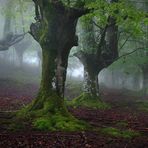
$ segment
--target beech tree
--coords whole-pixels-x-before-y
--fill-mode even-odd
[[[36,16],[37,22],[32,24],[30,28],[31,30],[31,34],[37,42],[39,42],[42,48],[42,53],[43,57],[42,60],[43,64],[42,68],[42,79],[41,86],[39,94],[39,100],[43,100],[40,98],[42,98],[46,97],[54,92],[56,92],[58,96],[63,98],[64,88],[66,76],[66,72],[68,61],[68,57],[70,50],[73,46],[77,46],[77,42],[78,40],[76,35],[75,34],[77,21],[79,17],[80,17],[86,13],[86,11],[83,7],[81,8],[73,8],[64,6],[64,4],[60,1],[50,1],[46,0],[42,1],[34,0],[35,5],[36,9]],[[33,107],[34,109],[37,108],[42,105],[43,102],[38,103],[37,98],[36,102]]]
[[[78,37],[75,35],[77,22],[80,17],[88,12],[88,10],[84,8],[84,2],[79,0],[71,4],[70,0],[67,5],[63,2],[59,0],[33,0],[35,7],[36,23],[32,23],[30,27],[30,33],[33,37],[40,45],[42,49],[42,78],[38,95],[37,96],[33,103],[28,106],[24,110],[20,111],[20,115],[23,111],[23,115],[26,117],[27,114],[34,114],[35,118],[33,123],[39,128],[41,128],[41,125],[46,124],[48,130],[54,128],[56,129],[67,128],[65,129],[72,128],[67,125],[74,123],[74,129],[79,128],[78,121],[73,118],[68,112],[64,104],[64,90],[66,77],[66,73],[68,61],[68,58],[71,48],[78,45]],[[60,118],[62,119],[62,126],[59,122]],[[42,117],[42,120],[39,119]],[[57,117],[58,119],[54,119]]]
[[[95,35],[91,35],[91,34],[95,34],[94,32],[94,28],[92,20],[89,22],[89,26],[88,24],[84,24],[83,27],[83,31],[87,32],[88,29],[92,29],[91,30],[89,35],[82,34],[85,36],[86,36],[85,41],[85,45],[83,46],[84,50],[82,50],[74,54],[80,60],[84,66],[84,92],[88,94],[90,94],[91,97],[99,97],[99,90],[98,75],[100,71],[104,68],[109,66],[112,63],[118,58],[118,41],[117,37],[118,33],[118,27],[115,22],[115,19],[109,17],[109,22],[101,31],[101,35],[100,40],[98,44],[95,41]],[[89,49],[87,50],[93,49],[94,51],[94,47],[96,51],[92,52],[85,52],[85,49]]]
[[[143,33],[142,32],[142,25],[139,24],[145,21],[142,20],[146,20],[146,14],[143,12],[138,10],[130,5],[128,7],[127,1],[113,0],[109,2],[107,1],[99,0],[88,5],[89,8],[94,9],[93,13],[88,14],[88,16],[81,20],[80,24],[81,28],[80,39],[81,37],[79,51],[74,54],[82,63],[84,66],[84,93],[80,97],[76,98],[74,102],[75,102],[81,98],[88,97],[93,99],[94,98],[99,98],[99,90],[98,75],[101,70],[107,67],[120,58],[119,56],[119,52],[118,48],[120,39],[120,34],[121,32],[125,32],[129,35],[126,36],[138,36]],[[124,46],[125,42],[120,46]],[[98,33],[96,34],[96,29]]]

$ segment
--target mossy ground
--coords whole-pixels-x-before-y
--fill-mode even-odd
[[[67,105],[70,106],[74,107],[75,108],[79,107],[83,107],[95,109],[109,109],[110,107],[110,105],[100,100],[100,98],[95,96],[91,96],[90,94],[84,93],[79,96],[80,97],[75,98],[71,101],[67,101]]]
[[[83,121],[81,121],[72,116],[67,110],[65,106],[64,101],[59,101],[59,100],[58,96],[54,95],[51,95],[50,98],[47,98],[45,99],[43,104],[42,105],[39,103],[42,103],[35,100],[30,104],[21,110],[17,112],[15,121],[17,121],[17,125],[21,120],[21,126],[25,124],[26,124],[26,122],[30,123],[33,128],[33,129],[37,130],[50,131],[76,131],[89,129],[90,127],[88,124]],[[18,125],[16,126],[13,125],[13,128],[17,128],[17,127],[21,128]],[[36,107],[38,107],[38,109],[31,109],[35,106]],[[53,96],[54,98],[54,99],[52,98]],[[43,101],[42,98],[41,100]]]
[[[100,131],[101,133],[109,135],[114,137],[127,138],[132,138],[137,136],[141,136],[140,135],[139,133],[132,130],[121,130],[117,128],[109,127],[105,127],[107,128],[102,128]]]

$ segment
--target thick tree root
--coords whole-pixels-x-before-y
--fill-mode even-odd
[[[19,121],[19,125],[21,123],[22,125],[28,123],[30,123],[33,128],[33,129],[37,129],[47,131],[72,131],[87,130],[91,127],[89,125],[82,121],[80,121],[75,118],[69,113],[64,104],[64,101],[60,101],[60,100],[57,95],[53,94],[48,98],[41,97],[39,102],[36,100],[29,105],[24,108],[17,113],[16,117],[16,121]],[[41,104],[40,104],[41,102],[45,102]],[[54,100],[53,98],[54,96]],[[18,122],[17,123],[18,125]]]

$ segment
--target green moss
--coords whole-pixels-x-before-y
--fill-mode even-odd
[[[82,106],[80,107],[84,107],[96,109],[106,109],[110,108],[110,106],[104,102],[100,101],[100,100],[99,98],[94,96],[94,97],[89,94],[83,93],[83,94],[76,98],[71,101],[67,101],[67,105],[74,107],[74,108]]]
[[[108,127],[106,128],[101,129],[101,133],[110,135],[115,137],[128,138],[132,138],[136,136],[137,136],[141,135],[139,133],[132,130],[123,130],[125,131],[121,130],[117,129],[117,128]]]
[[[72,117],[64,116],[59,113],[54,114],[56,115],[52,115],[48,117],[48,116],[35,119],[33,123],[34,127],[34,128],[42,130],[44,130],[49,131],[47,130],[53,131],[57,130],[62,131],[74,131],[85,130],[90,127],[87,124]]]

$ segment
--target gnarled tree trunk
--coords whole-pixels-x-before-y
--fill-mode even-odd
[[[39,5],[41,11],[42,11],[41,15],[44,14],[44,15],[40,17],[41,21],[40,20],[36,23],[31,25],[31,35],[40,43],[42,50],[42,77],[41,84],[37,99],[35,101],[31,108],[31,110],[39,109],[44,108],[45,104],[45,102],[49,102],[49,104],[54,104],[52,107],[53,110],[63,108],[64,98],[64,90],[66,77],[66,73],[68,61],[68,57],[70,50],[72,47],[77,45],[77,37],[75,34],[77,21],[79,17],[85,14],[85,11],[83,10],[71,8],[66,8],[62,3],[58,2],[50,2],[46,1],[45,3],[36,1],[35,3],[36,5],[36,12],[37,16],[35,17],[39,17],[37,11],[38,13],[38,7]]]

